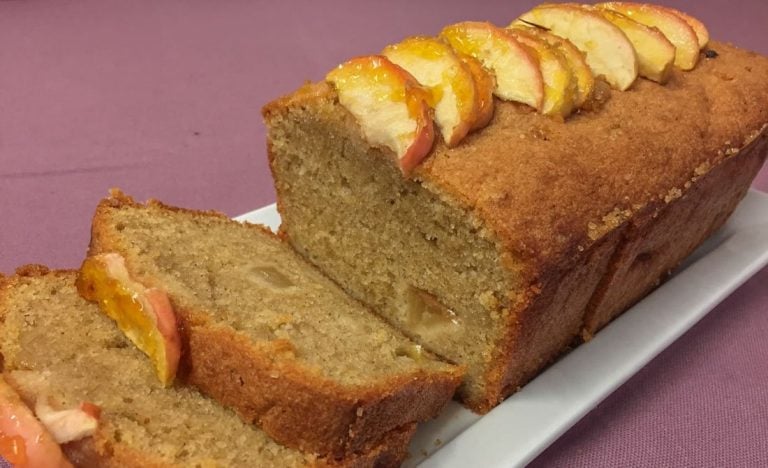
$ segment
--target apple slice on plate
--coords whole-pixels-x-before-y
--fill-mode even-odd
[[[695,67],[699,57],[699,40],[693,28],[681,17],[667,9],[653,5],[627,2],[609,2],[596,5],[597,8],[616,11],[638,22],[649,26],[658,28],[676,48],[675,66],[684,70],[689,70]]]
[[[505,30],[486,22],[462,22],[445,27],[439,35],[457,51],[475,57],[489,70],[494,74],[496,81],[495,95],[502,99],[524,103],[541,111],[544,97],[544,83],[537,59]]]
[[[430,95],[409,73],[383,56],[372,55],[355,58],[343,63],[327,74],[326,78],[336,89],[340,103],[355,117],[370,144],[391,150],[395,155],[398,166],[406,176],[427,156],[432,147],[434,139],[434,128],[429,103]]]
[[[457,53],[457,55],[471,73],[475,86],[477,102],[478,107],[475,121],[471,127],[470,131],[479,129],[484,127],[489,123],[493,116],[494,112],[494,102],[493,93],[496,87],[495,77],[483,67],[481,62],[468,54]]]
[[[611,10],[598,10],[600,14],[622,30],[632,43],[636,51],[638,59],[639,75],[662,84],[668,80],[672,71],[675,59],[676,48],[659,29],[642,24],[618,12]]]
[[[638,74],[638,67],[636,54],[631,42],[620,29],[597,13],[575,4],[546,4],[537,7],[522,15],[519,20],[547,30],[556,35],[567,39],[586,54],[586,60],[595,75],[603,75],[608,83],[616,89],[625,90],[631,86]]]
[[[458,144],[470,130],[477,119],[478,103],[473,76],[470,71],[447,43],[438,39],[424,36],[409,37],[397,44],[387,46],[382,52],[390,61],[406,70],[423,86],[430,91],[432,106],[435,110],[435,121],[441,132],[446,145],[450,147]]]
[[[545,94],[542,109],[543,114],[565,118],[572,112],[577,91],[577,82],[565,57],[558,49],[539,37],[522,29],[508,29],[510,33],[523,45],[534,51],[539,61],[545,86]]]

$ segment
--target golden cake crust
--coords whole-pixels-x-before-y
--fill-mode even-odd
[[[562,269],[598,238],[632,216],[648,208],[653,211],[681,195],[690,181],[720,163],[732,149],[742,147],[757,136],[768,120],[768,60],[756,54],[721,43],[712,43],[709,47],[720,54],[715,59],[705,59],[691,72],[676,72],[666,86],[641,79],[627,92],[613,92],[609,101],[600,110],[575,115],[562,124],[515,104],[501,103],[491,124],[453,149],[438,146],[416,174],[427,185],[463,202],[491,227],[504,247],[526,263],[531,280],[552,268]]]
[[[570,262],[576,263],[592,243],[636,214],[649,214],[682,194],[687,184],[721,162],[728,154],[755,139],[768,121],[768,58],[724,43],[713,42],[707,47],[719,53],[715,59],[704,58],[692,72],[676,71],[665,86],[640,78],[628,92],[612,92],[609,100],[598,110],[576,114],[561,123],[519,104],[497,101],[495,117],[487,127],[468,136],[461,144],[449,149],[439,141],[428,158],[415,171],[412,177],[435,192],[475,213],[493,232],[503,250],[525,263],[527,276],[533,282],[548,270],[567,268]],[[324,82],[306,85],[294,93],[267,104],[263,111],[266,120],[292,106],[311,106],[319,100],[336,100],[334,90]]]

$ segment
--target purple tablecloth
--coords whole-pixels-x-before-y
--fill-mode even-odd
[[[504,24],[535,2],[407,1],[369,2],[161,1],[125,2],[101,1],[0,1],[0,271],[8,273],[19,264],[35,262],[57,267],[77,267],[86,249],[93,206],[114,185],[141,199],[154,197],[185,206],[218,209],[234,216],[272,202],[274,195],[265,157],[265,137],[259,109],[264,103],[299,86],[305,79],[319,79],[334,65],[352,56],[374,52],[410,34],[435,34],[445,23],[476,18]],[[768,466],[768,269],[764,269],[692,330],[580,422],[534,462],[534,466]],[[710,28],[712,36],[768,55],[768,1],[670,1],[665,2],[700,17]],[[768,191],[768,170],[763,170],[754,186]]]

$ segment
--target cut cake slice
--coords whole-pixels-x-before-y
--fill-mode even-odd
[[[5,378],[31,408],[37,399],[43,397],[63,408],[75,407],[83,401],[92,402],[101,409],[98,428],[92,436],[64,444],[62,448],[69,459],[78,466],[138,467],[173,466],[207,467],[224,466],[295,467],[302,466],[397,466],[405,456],[407,444],[415,428],[413,424],[391,432],[379,443],[368,450],[341,460],[325,459],[277,444],[262,431],[244,422],[233,413],[189,387],[162,388],[146,359],[95,306],[79,297],[75,288],[76,271],[48,271],[44,267],[33,266],[20,269],[17,275],[0,281],[0,350],[3,355]]]
[[[93,222],[90,259],[114,253],[122,257],[131,280],[150,288],[159,288],[167,293],[178,320],[183,350],[178,376],[220,402],[235,409],[245,421],[254,422],[277,441],[309,452],[339,456],[360,450],[396,428],[435,417],[453,395],[461,379],[461,368],[437,360],[353,299],[296,254],[289,246],[264,227],[236,222],[220,214],[171,208],[153,200],[142,206],[116,190],[99,204]],[[102,302],[109,299],[109,291],[92,280],[97,277],[81,270],[86,294]]]

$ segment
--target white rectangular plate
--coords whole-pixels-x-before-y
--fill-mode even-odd
[[[575,349],[482,418],[453,401],[438,419],[420,425],[410,448],[411,455],[405,467],[508,467],[524,465],[532,460],[557,438],[698,321],[750,277],[768,263],[768,195],[751,190],[726,225],[692,254],[667,282],[604,329],[591,341]],[[238,217],[238,220],[264,224],[275,230],[281,222],[273,204]]]

